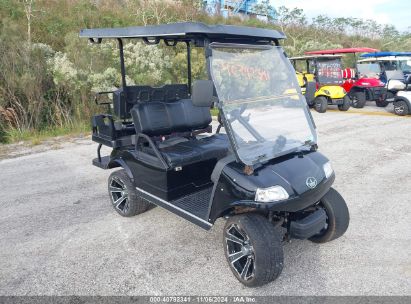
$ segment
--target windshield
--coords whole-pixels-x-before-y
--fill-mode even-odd
[[[342,69],[341,60],[339,59],[326,59],[320,58],[322,59],[317,59],[317,65],[316,63],[318,82],[321,84],[341,84],[343,80],[342,75]]]
[[[268,160],[297,150],[304,146],[316,143],[317,137],[304,96],[302,94],[296,78],[294,70],[280,47],[273,47],[269,46],[259,47],[236,45],[223,45],[212,43],[211,72],[218,96],[220,109],[226,120],[226,130],[232,137],[235,151],[242,162],[249,165]]]
[[[358,71],[361,77],[378,78],[381,71],[380,65],[377,63],[358,63],[357,66]]]
[[[402,60],[398,63],[400,63],[400,67],[403,72],[411,72],[411,59],[406,59],[408,60]]]

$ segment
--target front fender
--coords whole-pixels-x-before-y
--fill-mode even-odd
[[[328,86],[324,86],[320,88],[316,91],[314,96],[316,97],[319,96],[324,96],[328,97],[332,99],[339,99],[343,98],[346,94],[346,92],[343,87],[339,86],[335,86],[329,85]]]
[[[263,210],[283,211],[294,212],[302,209],[315,203],[317,198],[325,193],[334,181],[334,175],[326,180],[323,169],[323,165],[329,160],[319,152],[308,152],[303,156],[295,154],[285,156],[274,159],[258,168],[257,167],[251,175],[244,174],[244,165],[234,161],[226,164],[218,177],[214,178],[215,185],[209,219],[213,222],[219,217],[223,216],[235,207],[248,207]],[[268,203],[260,203],[254,201],[256,188],[266,188],[277,185],[284,188],[291,197],[287,200],[282,202]],[[318,186],[313,189],[309,189],[306,184],[307,177],[314,177],[318,182]]]

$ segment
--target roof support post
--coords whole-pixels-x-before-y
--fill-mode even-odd
[[[122,87],[125,88],[126,88],[126,76],[124,58],[123,43],[121,38],[118,38],[118,43],[120,59],[121,76],[122,82]]]
[[[188,41],[186,41],[187,51],[187,71],[188,85],[188,89],[190,95],[192,90],[191,86],[192,82],[191,67],[191,51],[190,42]]]

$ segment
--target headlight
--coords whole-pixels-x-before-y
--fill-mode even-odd
[[[330,92],[327,90],[323,90],[323,91],[326,95],[330,95]]]
[[[286,190],[282,187],[277,185],[272,187],[262,189],[258,188],[257,188],[255,196],[255,201],[260,202],[268,202],[285,200],[289,198],[289,195]]]
[[[328,178],[332,175],[333,171],[333,169],[330,162],[328,162],[323,165],[323,167],[324,173],[326,178]]]

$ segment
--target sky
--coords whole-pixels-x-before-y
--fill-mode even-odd
[[[411,1],[407,0],[334,0],[330,0],[326,1],[322,0],[308,0],[304,1],[286,0],[270,0],[272,4],[276,8],[283,6],[290,8],[297,7],[303,9],[309,19],[318,15],[327,15],[331,17],[352,17],[366,19],[372,19],[382,24],[391,24],[401,31],[405,31],[409,27],[411,27]]]

